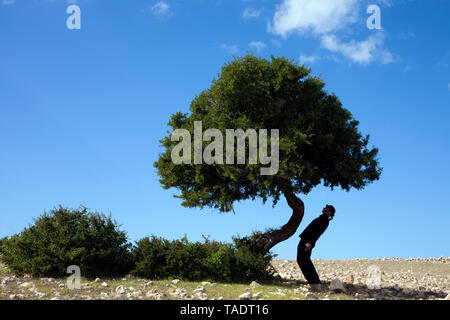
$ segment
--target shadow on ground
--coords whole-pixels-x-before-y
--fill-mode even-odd
[[[435,299],[433,298],[443,299],[447,296],[447,292],[441,291],[435,292],[427,290],[422,290],[406,288],[402,288],[398,286],[381,286],[375,289],[363,284],[353,284],[342,282],[345,288],[345,292],[334,292],[330,290],[330,281],[323,281],[321,285],[317,286],[311,286],[305,281],[294,279],[279,278],[278,280],[288,287],[309,286],[311,291],[311,292],[346,295],[352,298],[360,298],[391,299]]]

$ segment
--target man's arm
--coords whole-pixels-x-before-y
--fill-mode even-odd
[[[328,225],[320,223],[317,219],[311,223],[312,227],[311,234],[310,232],[310,236],[307,240],[307,242],[305,245],[305,251],[309,250],[315,246],[316,242],[326,229]]]

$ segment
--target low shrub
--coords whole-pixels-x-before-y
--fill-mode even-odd
[[[129,243],[125,232],[120,230],[116,222],[103,214],[88,212],[86,208],[70,209],[59,207],[35,219],[33,224],[26,228],[19,234],[0,240],[0,257],[12,272],[19,275],[28,274],[39,277],[66,277],[67,266],[76,265],[80,267],[82,276],[90,278],[103,277],[116,277],[131,273],[137,276],[152,279],[178,278],[191,281],[206,280],[225,282],[246,282],[254,280],[262,281],[271,279],[274,271],[270,264],[274,255],[270,252],[263,255],[256,241],[260,233],[255,232],[249,237],[232,237],[232,243],[212,241],[205,237],[203,242],[189,242],[186,237],[171,241],[153,235],[137,241],[135,247]]]
[[[128,243],[126,233],[120,230],[116,222],[102,214],[89,212],[83,207],[73,210],[60,207],[47,213],[34,220],[34,224],[25,229],[21,233],[3,241],[1,248],[3,262],[16,274],[30,274],[34,276],[41,276],[56,277],[67,276],[66,271],[69,265],[79,265],[82,276],[91,277],[110,277],[123,275],[129,272],[133,266],[131,252],[131,244]]]
[[[270,261],[275,256],[270,253],[263,255],[260,249],[256,243],[259,233],[254,232],[251,236],[242,238],[234,237],[232,244],[211,241],[204,237],[204,242],[189,243],[186,236],[179,240],[170,241],[156,236],[147,237],[138,241],[133,251],[133,256],[136,268],[131,272],[137,276],[153,279],[176,278],[193,281],[206,280],[225,282],[247,282],[253,280],[263,281],[272,278],[273,270],[270,265]]]
[[[4,238],[0,238],[0,255],[2,251],[1,252],[2,248],[2,244],[9,238],[6,237],[2,237]]]

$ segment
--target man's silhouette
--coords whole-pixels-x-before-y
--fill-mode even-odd
[[[335,212],[335,208],[331,205],[326,205],[322,211],[322,215],[312,221],[300,235],[301,240],[300,240],[297,251],[297,261],[300,268],[305,278],[309,284],[320,284],[321,282],[313,264],[310,258],[312,249],[318,239],[328,227],[329,221],[333,219]]]

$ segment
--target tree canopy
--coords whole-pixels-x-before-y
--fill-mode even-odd
[[[337,96],[326,91],[324,80],[311,74],[311,69],[283,57],[277,58],[272,56],[270,61],[248,54],[242,57],[236,57],[229,63],[225,64],[209,88],[195,96],[190,105],[190,113],[176,113],[172,115],[168,124],[171,129],[161,141],[164,150],[155,164],[163,188],[177,188],[181,193],[175,197],[183,199],[182,205],[188,207],[211,207],[227,212],[233,210],[233,202],[260,197],[265,202],[270,197],[276,205],[281,194],[288,192],[308,194],[319,183],[331,188],[338,187],[348,191],[352,188],[361,189],[379,178],[382,170],[377,159],[378,148],[368,148],[369,135],[364,135],[357,130],[359,123],[342,104]],[[202,121],[203,129],[215,128],[224,133],[228,129],[279,129],[279,169],[275,175],[260,175],[260,169],[265,166],[260,162],[253,164],[248,161],[244,164],[175,164],[170,155],[178,142],[171,139],[172,132],[178,129],[187,129],[194,138],[194,121]],[[204,140],[203,145],[207,146],[210,142]]]

